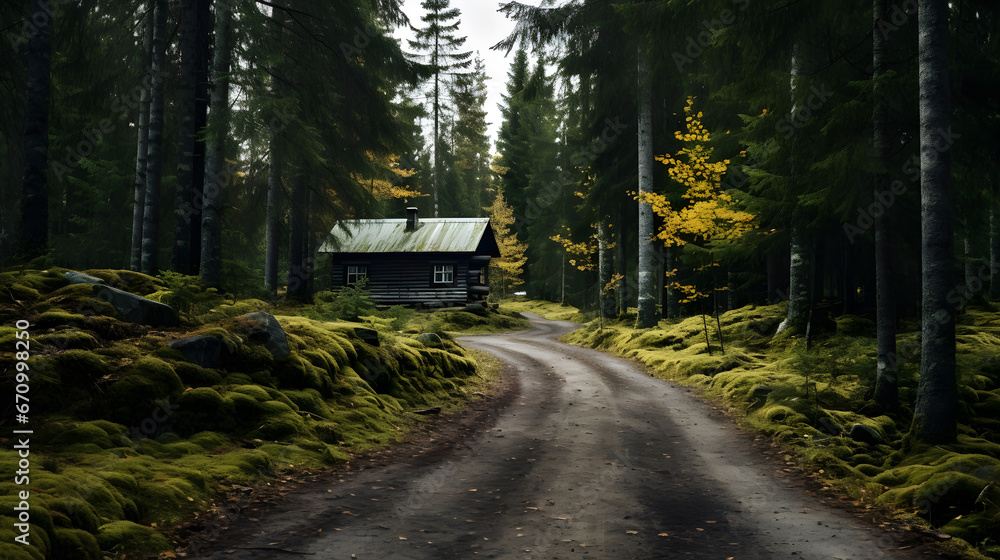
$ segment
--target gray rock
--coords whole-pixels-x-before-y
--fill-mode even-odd
[[[373,346],[380,346],[380,342],[378,332],[372,329],[362,328],[354,328],[354,333],[364,342]]]
[[[883,443],[883,438],[877,429],[858,423],[852,425],[850,429],[849,436],[852,439],[863,443],[876,444]]]
[[[98,299],[113,306],[125,322],[140,324],[157,327],[174,327],[180,324],[179,317],[176,310],[169,306],[102,284],[94,284],[94,293]]]
[[[253,312],[235,318],[241,326],[239,334],[249,342],[264,345],[276,360],[285,359],[290,353],[290,349],[284,329],[273,315],[265,312]]]
[[[435,333],[422,333],[416,337],[416,340],[427,346],[433,347],[437,347],[442,345],[442,340],[440,336]]]
[[[205,368],[217,368],[222,365],[224,357],[232,353],[234,349],[229,347],[221,340],[215,337],[198,335],[177,339],[168,343],[170,347],[178,350],[184,355],[185,360]]]
[[[68,271],[63,273],[64,278],[71,284],[106,284],[106,282],[102,279],[79,272],[73,271]]]
[[[470,303],[465,306],[464,310],[471,313],[481,316],[488,316],[488,310],[482,304],[478,303]]]

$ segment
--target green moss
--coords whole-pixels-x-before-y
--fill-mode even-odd
[[[218,385],[222,383],[223,379],[221,375],[217,370],[204,368],[195,364],[184,361],[180,361],[172,364],[173,369],[185,386],[192,387],[204,387]]]
[[[77,529],[63,528],[58,528],[51,534],[52,546],[52,558],[71,558],[75,560],[102,560],[103,556],[96,537],[89,532]]]
[[[102,301],[94,296],[94,286],[90,284],[71,284],[58,289],[48,294],[44,300],[37,305],[37,309],[41,312],[60,310],[67,312],[89,316],[108,316],[117,318],[118,314],[114,307],[109,303]]]
[[[93,349],[98,347],[99,343],[95,336],[88,332],[70,327],[51,333],[35,335],[34,340],[41,344],[45,344],[59,350],[74,349]]]
[[[57,309],[58,310],[47,311],[39,315],[34,322],[35,327],[41,329],[45,329],[70,325],[81,326],[86,318],[84,315]]]
[[[165,402],[172,402],[183,392],[183,384],[170,365],[157,358],[143,358],[126,369],[122,378],[110,386],[105,396],[104,400],[110,411],[110,418],[115,421],[128,424],[139,421],[151,415]]]
[[[102,279],[109,285],[118,289],[138,295],[144,296],[165,288],[164,282],[158,278],[129,270],[97,269],[92,269],[83,272],[87,274]]]
[[[115,521],[101,526],[95,535],[102,551],[120,554],[156,554],[173,549],[170,543],[161,535],[151,528],[128,521]]]
[[[212,388],[206,387],[201,387],[185,391],[177,400],[177,409],[173,414],[171,418],[174,429],[181,435],[189,435],[207,430],[232,431],[236,429],[236,424],[234,419],[235,411],[232,402],[224,399],[220,393]]]

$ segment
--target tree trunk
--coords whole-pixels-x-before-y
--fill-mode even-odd
[[[602,318],[613,317],[614,305],[614,301],[608,298],[605,288],[611,280],[612,270],[612,257],[609,247],[609,243],[606,217],[601,217],[597,223],[598,262],[599,311]]]
[[[779,325],[777,332],[780,333],[791,328],[795,333],[805,333],[809,320],[812,282],[810,276],[811,269],[809,236],[800,218],[794,217],[790,232],[789,301],[787,318]],[[803,66],[801,52],[802,44],[796,41],[791,59],[790,90],[792,101],[791,118],[794,123],[798,109],[799,87],[803,72]],[[793,136],[792,159],[790,174],[794,177],[797,171],[795,146],[796,140]]]
[[[265,267],[264,282],[265,288],[271,296],[276,296],[278,285],[279,229],[279,203],[281,192],[282,158],[278,148],[278,135],[277,131],[272,131],[270,138],[270,162],[267,187]]]
[[[292,188],[289,236],[289,268],[287,282],[287,297],[305,298],[307,289],[307,278],[303,269],[304,253],[303,243],[305,234],[306,210],[305,192],[306,188],[304,171],[299,170],[297,175],[292,179]]]
[[[202,0],[183,0],[180,9],[179,49],[181,57],[180,72],[180,109],[181,117],[178,142],[177,169],[176,173],[177,183],[174,205],[174,243],[172,253],[172,267],[174,271],[188,275],[194,272],[191,266],[191,225],[194,220],[200,219],[198,207],[193,197],[194,188],[193,161],[196,127],[197,98],[196,67],[198,40],[198,3]]]
[[[638,301],[637,328],[648,328],[656,326],[658,320],[655,307],[656,301],[656,272],[659,268],[654,261],[653,245],[654,227],[652,204],[639,200],[638,243]],[[652,167],[653,160],[652,147],[652,91],[649,75],[650,68],[647,54],[641,45],[637,48],[638,60],[638,189],[640,193],[653,192],[653,182]]]
[[[890,236],[891,204],[874,221],[875,246],[877,355],[875,388],[873,399],[884,410],[893,410],[898,404],[898,366],[896,342],[896,304],[894,297],[892,253],[893,249]],[[888,0],[873,0],[875,27],[873,34],[874,101],[873,120],[873,143],[878,169],[884,169],[888,163],[887,126],[887,110],[885,104],[885,90],[880,81],[885,72],[887,38],[880,23],[888,10]],[[874,195],[876,202],[889,187],[885,172],[879,171],[874,176]]]
[[[32,35],[28,43],[27,66],[27,92],[25,110],[24,147],[24,163],[21,190],[21,214],[19,251],[24,258],[31,259],[44,255],[48,249],[48,194],[47,178],[48,154],[51,42],[52,20],[44,8],[48,3],[41,0],[30,0],[29,4],[29,22],[34,26]]]
[[[229,96],[230,85],[229,76],[232,54],[230,42],[231,34],[232,10],[227,6],[217,4],[212,71],[214,86],[211,93],[210,110],[212,121],[207,137],[206,178],[203,200],[200,274],[206,286],[219,287],[221,280],[222,261],[221,246],[222,224],[221,212],[222,191],[231,178],[225,158],[225,151],[230,125]]]
[[[143,63],[142,68],[145,75],[140,95],[137,128],[136,170],[135,174],[130,269],[134,271],[139,271],[141,267],[142,240],[145,200],[150,98],[150,85],[152,78],[151,71],[154,25],[153,3],[150,1],[146,16],[145,29],[142,42],[143,54]]]
[[[948,20],[949,6],[947,0],[919,0],[919,53],[921,181],[922,266],[921,345],[920,378],[912,428],[913,435],[924,442],[939,444],[953,442],[957,436],[957,386],[955,362],[955,308],[948,300],[948,294],[954,287],[954,194],[951,187],[950,138],[943,137],[950,128],[950,114],[951,106],[948,71]]]
[[[790,328],[796,333],[805,333],[809,318],[811,294],[811,284],[810,273],[811,269],[810,244],[804,227],[796,225],[791,228],[789,277],[789,301],[787,318],[779,325],[778,334]]]
[[[206,148],[205,139],[211,80],[209,72],[213,31],[212,0],[199,0],[195,77],[196,81],[195,126],[196,133],[194,142],[192,167],[193,201],[203,201],[206,178]],[[202,220],[194,219],[190,225],[191,252],[190,261],[192,271],[200,270],[202,242]],[[231,8],[229,4],[220,2],[219,5]]]
[[[155,275],[159,270],[158,256],[159,246],[159,204],[162,168],[163,162],[162,141],[164,122],[164,70],[166,39],[166,26],[168,5],[166,0],[154,0],[155,7],[153,15],[154,21],[153,47],[151,69],[151,94],[146,176],[146,190],[144,198],[144,208],[141,271],[146,274]]]
[[[619,224],[617,231],[615,249],[615,272],[621,274],[622,278],[615,293],[616,298],[617,314],[620,317],[624,317],[627,313],[627,290],[628,285],[627,264],[625,256],[625,229],[622,208],[622,204],[619,202],[615,223]]]
[[[991,205],[990,212],[990,286],[989,301],[1000,301],[1000,202],[995,194],[994,199]]]

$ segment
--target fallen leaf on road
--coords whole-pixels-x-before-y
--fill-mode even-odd
[[[656,536],[665,537],[669,537],[669,534],[667,533],[660,533]]]
[[[401,540],[407,540],[407,538],[402,536],[399,536],[398,539]]]
[[[627,530],[626,533],[629,534],[635,535],[639,533],[638,531],[634,530]]]

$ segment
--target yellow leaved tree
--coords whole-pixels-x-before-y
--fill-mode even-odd
[[[382,201],[396,199],[408,199],[429,196],[407,185],[396,184],[402,179],[408,179],[418,172],[414,169],[406,169],[399,166],[399,156],[379,157],[369,153],[370,159],[388,172],[382,178],[354,177],[358,182],[366,186],[376,200]]]
[[[492,205],[486,208],[490,217],[490,224],[492,228],[502,257],[490,259],[490,293],[498,295],[501,300],[513,293],[515,287],[525,283],[521,277],[526,260],[525,253],[527,245],[517,239],[517,234],[511,228],[514,223],[513,209],[504,198],[502,189],[498,189]]]
[[[737,208],[731,195],[722,190],[721,184],[730,160],[710,161],[714,150],[709,144],[711,140],[710,134],[702,124],[703,112],[694,112],[694,97],[689,97],[684,109],[686,131],[675,131],[675,137],[685,145],[675,156],[667,154],[655,158],[668,167],[670,177],[686,188],[681,206],[675,209],[665,195],[657,193],[634,193],[638,199],[650,203],[654,212],[662,218],[662,226],[655,235],[668,247],[697,246],[702,248],[714,242],[736,239],[753,229],[754,216]],[[713,287],[711,292],[699,290],[697,286],[681,284],[673,280],[673,288],[681,293],[680,303],[688,303],[702,300],[725,288]],[[694,267],[694,271],[702,271],[718,266],[711,250],[699,251],[708,257]],[[671,278],[676,275],[676,269],[666,273]],[[721,325],[718,332],[721,344]],[[706,343],[708,338],[706,322]]]

